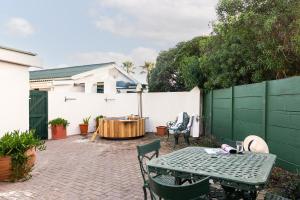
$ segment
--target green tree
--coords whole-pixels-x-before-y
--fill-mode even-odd
[[[150,75],[149,85],[150,91],[180,91],[190,89],[197,85],[202,88],[210,89],[219,88],[224,88],[236,85],[254,83],[269,80],[284,78],[300,74],[300,0],[220,0],[216,10],[218,19],[213,25],[213,34],[209,37],[198,37],[186,42],[180,42],[175,47],[160,53],[157,59],[157,65]]]
[[[299,75],[300,69],[300,8],[300,0],[220,0],[217,9],[218,21],[214,26],[214,37],[212,37],[205,53],[200,59],[201,64],[205,72],[208,79],[204,86],[207,88],[221,88],[241,84],[253,83],[267,80],[283,78],[296,75]]]
[[[135,69],[133,62],[129,61],[125,61],[124,63],[123,61],[123,69],[129,74],[130,73],[134,73],[134,67]]]
[[[175,47],[168,50],[160,52],[156,62],[156,66],[154,70],[150,73],[149,84],[149,91],[183,91],[191,89],[196,86],[201,86],[205,80],[205,76],[202,73],[199,61],[199,58],[202,54],[205,48],[204,47],[209,37],[197,37],[189,41],[178,43]]]
[[[180,48],[182,47],[184,43],[180,43],[174,48],[172,48],[166,51],[164,51],[160,52],[157,58],[156,63],[156,67],[151,71],[148,84],[149,86],[149,91],[156,92],[178,91],[182,91],[186,90],[184,83],[184,81],[177,62],[176,63],[176,58]]]
[[[140,72],[141,74],[146,73],[147,77],[147,83],[149,83],[150,74],[153,69],[154,69],[155,65],[155,64],[156,63],[152,62],[145,61],[144,66],[142,66],[143,70]]]

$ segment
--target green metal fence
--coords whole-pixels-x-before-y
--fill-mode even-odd
[[[204,95],[204,110],[205,130],[206,134],[212,134],[221,141],[232,140],[242,140],[247,136],[252,134],[257,135],[265,139],[269,146],[271,153],[278,155],[277,164],[291,171],[300,171],[300,77],[294,77],[285,79],[232,87],[230,88],[210,91]]]

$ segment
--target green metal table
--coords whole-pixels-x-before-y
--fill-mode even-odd
[[[243,154],[208,154],[203,147],[188,147],[159,157],[147,162],[147,165],[149,173],[166,174],[172,175],[178,178],[182,177],[186,178],[196,176],[209,176],[216,181],[219,181],[224,186],[246,191],[251,191],[255,192],[263,187],[267,182],[276,159],[276,155],[259,153],[244,152]]]

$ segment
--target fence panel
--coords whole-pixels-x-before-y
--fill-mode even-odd
[[[281,165],[288,169],[293,169],[295,164],[300,165],[300,117],[300,80],[299,76],[294,78],[286,79],[275,81],[269,81],[268,100],[268,108],[267,135],[267,139],[271,152],[273,152],[278,156],[278,160]]]
[[[211,91],[204,96],[204,113],[206,133],[212,134],[222,141],[231,140],[242,140],[247,136],[253,134],[257,135],[265,139],[269,146],[271,152],[277,155],[279,165],[293,171],[300,171],[300,86],[300,76],[291,78],[233,87],[225,89]]]
[[[234,130],[234,134],[233,140],[243,140],[246,136],[250,134],[254,134],[259,136],[265,139],[263,124],[262,126],[263,118],[263,114],[264,106],[263,102],[264,86],[265,85],[262,83],[257,84],[234,87],[234,93],[233,102],[234,106],[233,110],[234,114],[233,124]]]
[[[224,89],[222,90],[217,90],[213,91],[213,95],[212,104],[213,105],[212,110],[212,132],[216,134],[215,135],[216,137],[221,139],[226,138],[232,138],[232,127],[231,123],[232,111],[232,93],[231,89]]]

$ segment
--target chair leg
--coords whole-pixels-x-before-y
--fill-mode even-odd
[[[184,136],[186,144],[189,145],[190,145],[189,137],[190,136],[185,134]]]
[[[169,133],[170,135],[168,128],[167,130],[167,142],[169,139]]]
[[[174,140],[175,138],[174,143],[174,149],[175,147],[175,146],[179,144],[178,143],[179,134],[175,133],[174,136]]]
[[[147,192],[146,187],[143,186],[144,198],[144,200],[147,200]]]

